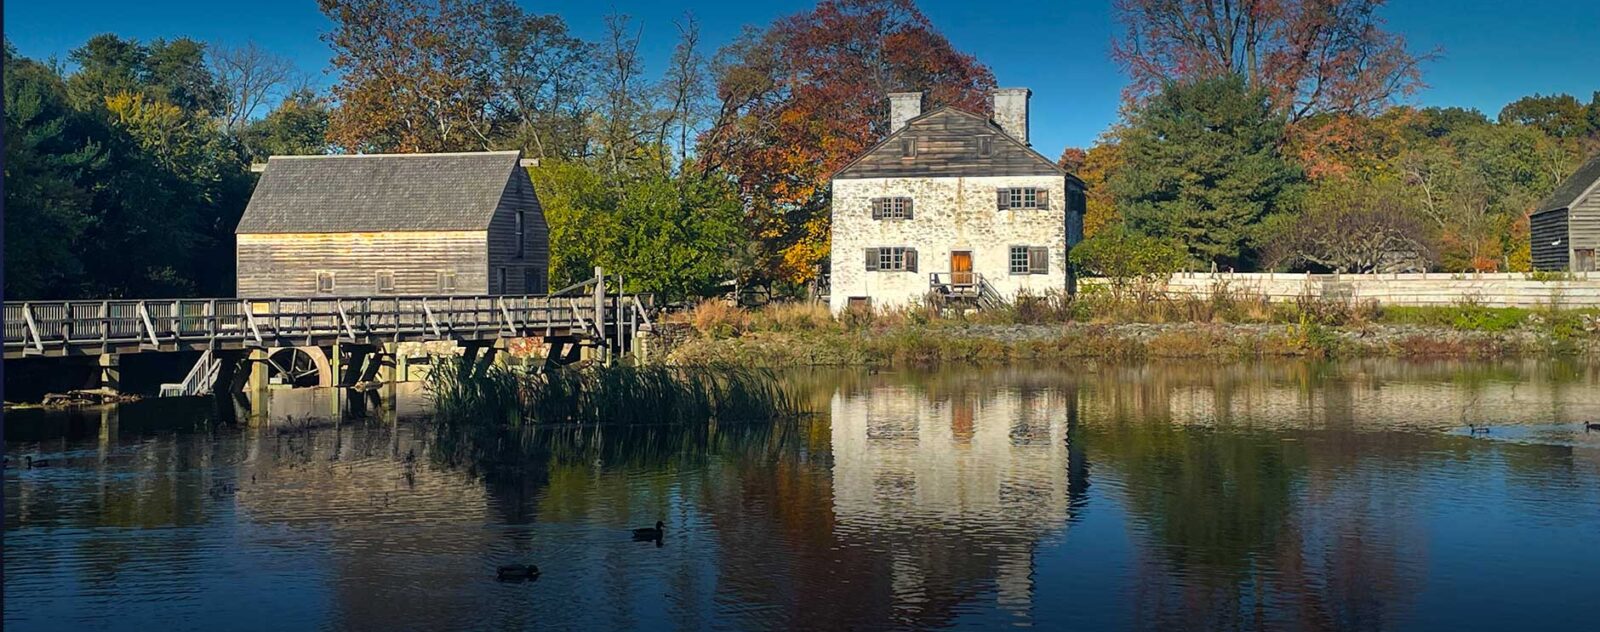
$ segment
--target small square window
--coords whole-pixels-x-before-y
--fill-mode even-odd
[[[438,287],[441,292],[448,293],[452,293],[456,291],[456,273],[453,271],[442,271],[438,273]]]
[[[1030,209],[1037,208],[1037,190],[1033,188],[1014,188],[1009,190],[1010,196],[1010,208],[1015,209]]]
[[[394,272],[390,271],[380,271],[376,273],[376,288],[379,293],[391,293],[395,291],[395,281]]]
[[[910,198],[880,198],[873,200],[874,208],[873,219],[888,220],[900,219],[900,220],[912,218],[912,202]]]
[[[980,156],[985,157],[991,156],[993,152],[993,138],[989,136],[983,136],[978,138],[978,152]]]
[[[901,140],[901,152],[903,158],[911,158],[915,156],[916,152],[916,144],[914,139],[907,138]]]
[[[317,293],[330,294],[334,292],[335,288],[335,282],[334,273],[330,272],[317,272]]]
[[[1030,273],[1030,261],[1029,248],[1026,246],[1011,246],[1009,250],[1009,273],[1015,275],[1024,275]]]
[[[905,262],[904,258],[905,252],[905,248],[881,248],[879,251],[879,265],[878,269],[881,271],[894,271],[903,270],[905,266]]]

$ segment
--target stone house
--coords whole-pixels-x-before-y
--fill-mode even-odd
[[[889,94],[889,136],[837,172],[832,179],[832,238],[830,306],[835,313],[850,307],[892,307],[918,303],[930,297],[982,306],[1008,300],[1025,290],[1033,294],[1071,290],[1073,279],[1067,257],[1068,249],[1081,240],[1085,205],[1084,184],[1029,146],[1029,89],[996,89],[991,95],[992,117],[946,106],[923,113],[923,93]]]
[[[1530,217],[1530,233],[1533,268],[1542,271],[1592,272],[1598,270],[1596,253],[1600,246],[1600,154],[1596,154],[1580,167],[1541,202]]]
[[[539,201],[518,151],[422,154],[271,156],[236,229],[236,290],[239,297],[349,297],[397,295],[474,295],[541,294],[547,292],[548,230]]]

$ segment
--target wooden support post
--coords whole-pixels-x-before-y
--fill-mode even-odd
[[[395,361],[396,365],[397,381],[402,382],[406,382],[410,381],[409,353],[403,353],[399,351],[399,345],[396,343]]]
[[[461,379],[465,380],[471,377],[474,366],[478,358],[480,350],[482,349],[481,344],[473,342],[464,342],[464,351],[459,361],[459,374]]]
[[[498,352],[498,348],[497,343],[490,343],[484,348],[484,352],[478,360],[473,371],[474,377],[480,377],[486,375],[490,366],[494,363]]]
[[[269,389],[268,364],[268,353],[266,349],[253,349],[248,359],[250,373],[248,387],[254,404],[253,409],[265,409],[265,404],[264,400]]]
[[[330,369],[332,381],[335,387],[344,386],[345,365],[344,358],[345,346],[342,342],[335,341],[332,346],[329,358]]]
[[[99,369],[99,386],[120,393],[120,355],[113,353],[103,353],[97,357]]]
[[[564,364],[564,354],[566,353],[568,344],[565,340],[550,340],[546,358],[543,364],[543,370],[547,371],[557,366]]]
[[[372,362],[373,350],[371,346],[365,345],[356,345],[344,344],[343,348],[350,356],[344,364],[344,371],[338,375],[338,386],[347,387],[353,386],[362,381],[370,379],[369,372],[374,372],[375,368],[369,371],[368,365]]]
[[[606,290],[604,271],[602,267],[596,265],[595,269],[594,306],[594,317],[595,335],[599,336],[599,340],[603,345],[605,338],[606,317],[604,301]]]

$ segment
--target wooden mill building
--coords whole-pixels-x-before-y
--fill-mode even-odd
[[[241,298],[330,296],[538,294],[548,292],[548,229],[535,192],[518,151],[461,153],[317,156],[275,156],[270,158],[237,228],[237,293]]]
[[[1535,270],[1587,272],[1596,270],[1596,252],[1600,247],[1600,154],[1596,154],[1559,185],[1556,190],[1542,201],[1530,218],[1532,261]]]

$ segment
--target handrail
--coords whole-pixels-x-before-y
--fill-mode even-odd
[[[93,301],[7,302],[6,314],[15,321],[5,328],[4,345],[8,357],[72,350],[88,354],[118,352],[118,346],[154,350],[171,349],[174,345],[196,349],[217,349],[219,345],[260,347],[287,344],[316,344],[316,339],[399,341],[463,336],[489,338],[500,336],[557,335],[568,330],[606,345],[628,347],[628,338],[643,326],[654,325],[644,296],[609,294],[603,296],[505,295],[444,295],[357,297],[316,296],[284,298],[99,300]]]

